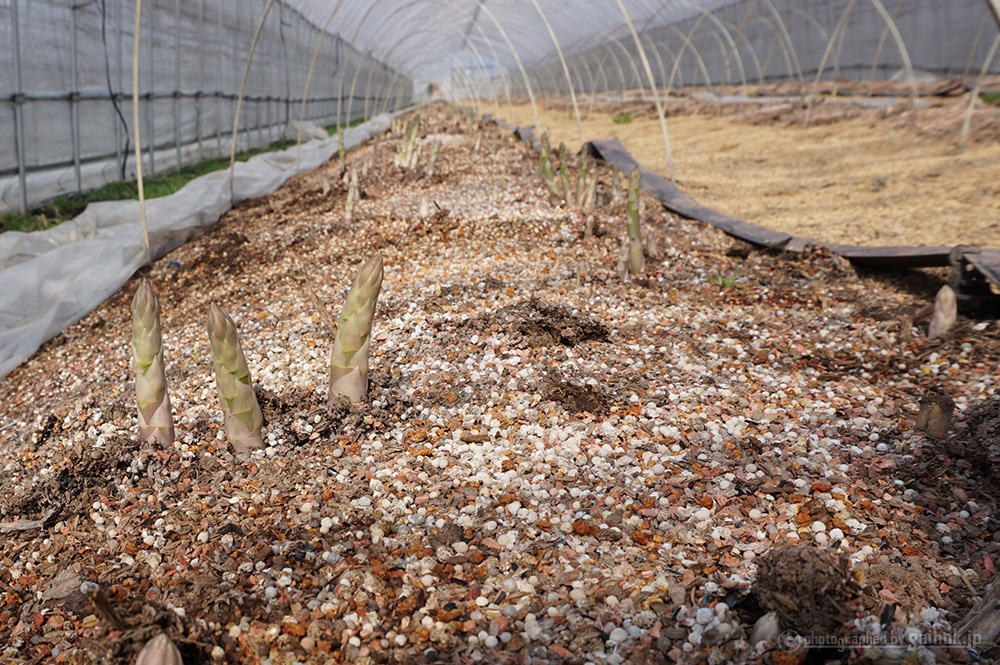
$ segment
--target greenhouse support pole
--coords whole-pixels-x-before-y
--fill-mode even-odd
[[[145,208],[144,186],[142,172],[139,115],[139,53],[141,25],[141,10],[142,0],[136,0],[135,9],[133,44],[132,79],[133,124],[136,176],[140,215],[140,219],[147,264],[152,265],[147,219]]]
[[[14,85],[15,93],[13,101],[16,142],[16,150],[18,166],[18,173],[20,200],[20,213],[28,213],[25,162],[24,125],[23,114],[23,96],[21,76],[21,69],[18,10],[18,0],[11,1],[12,44],[14,67]]]
[[[77,193],[82,192],[82,182],[80,158],[80,126],[78,105],[79,101],[79,80],[77,27],[76,12],[84,5],[76,5],[70,4],[71,20],[71,83],[72,89],[70,95],[71,127],[74,173]]]
[[[177,165],[177,169],[181,169],[182,163],[180,124],[181,101],[180,93],[181,89],[181,77],[180,6],[180,0],[175,0],[175,88],[173,95],[174,99],[174,126],[175,148]]]
[[[224,61],[223,48],[218,48],[218,63],[214,77],[215,81],[216,113],[216,119],[215,123],[216,131],[216,157],[223,155],[221,128],[224,108],[222,96],[223,92],[221,83]],[[218,6],[218,29],[220,36],[220,45],[224,41],[223,24],[224,26],[222,3],[220,0]]]
[[[149,82],[150,88],[147,97],[146,113],[148,148],[150,163],[149,167],[151,176],[155,176],[156,171],[155,162],[155,138],[154,111],[153,107],[155,99],[154,45],[154,33],[153,16],[155,12],[155,4],[151,4],[148,14],[148,30]]]
[[[1000,33],[995,38],[986,57],[980,74],[971,95],[968,107],[965,115],[961,132],[959,145],[964,150],[971,127],[972,117],[980,92],[983,79],[989,71],[989,69],[1000,45]]]
[[[992,14],[997,24],[999,30],[1000,28],[1000,0],[986,0],[988,7]]]
[[[568,68],[561,47],[555,34],[547,18],[536,0],[531,0],[532,4],[542,21],[556,49],[568,85],[579,135],[580,144],[582,149],[585,142],[577,99]]]
[[[661,102],[652,70],[638,34],[622,0],[616,0],[619,8],[625,18],[632,35],[644,69],[649,81],[664,141],[671,182],[675,182],[675,170],[663,106]]]
[[[117,7],[117,15],[115,39],[116,47],[117,79],[117,89],[111,92],[113,106],[117,96],[121,93],[123,86],[122,78],[123,74],[122,49],[123,27],[122,23],[124,14],[123,8],[124,0],[119,0]],[[125,161],[127,156],[123,155],[122,140],[122,124],[116,118],[114,122],[116,149],[116,163],[119,167],[119,176],[124,182],[126,173]],[[123,129],[127,132],[127,126]]]
[[[233,143],[230,154],[229,177],[229,186],[231,197],[234,190],[234,168],[236,152],[236,140],[238,132],[240,109],[245,92],[254,53],[268,14],[275,0],[268,0],[266,4],[251,43],[244,70],[233,122]],[[249,142],[249,123],[248,123],[247,136]]]
[[[202,113],[204,86],[204,57],[203,38],[204,32],[203,28],[204,24],[204,0],[199,0],[198,19],[198,58],[199,64],[198,85],[198,89],[196,97],[196,114],[195,118],[198,149],[198,156],[199,162],[204,160],[204,155],[202,119]]]

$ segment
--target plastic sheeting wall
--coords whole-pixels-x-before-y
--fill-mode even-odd
[[[9,0],[0,4],[0,99],[0,144],[9,147],[0,152],[0,211],[20,209],[19,160],[22,156],[27,179],[27,205],[33,206],[57,195],[122,179],[122,162],[126,160],[125,179],[133,179],[135,170],[126,147],[132,124],[131,87],[135,0],[99,0],[77,3],[60,0]],[[140,119],[146,175],[228,152],[237,95],[254,32],[267,0],[147,0],[143,3],[139,61]],[[288,119],[297,120],[308,69],[320,29],[280,1],[270,11],[254,57],[241,114],[239,149],[262,146],[279,139]],[[312,80],[306,117],[321,125],[335,124],[340,70],[350,51],[349,76],[361,65],[361,81],[367,83],[371,72],[378,97],[400,96],[389,108],[408,103],[411,87],[405,77],[354,51],[336,35],[326,37]],[[344,101],[344,113],[352,120],[364,114],[366,90]],[[111,89],[118,99],[122,118],[111,103]],[[17,106],[23,119],[22,133],[16,126]]]
[[[32,233],[6,232],[0,235],[0,319],[0,379],[7,375],[45,342],[81,318],[112,294],[146,261],[137,200],[93,203],[77,218],[45,231]],[[159,257],[184,243],[188,238],[214,225],[233,203],[270,193],[295,174],[320,166],[338,152],[338,139],[334,137],[321,141],[312,141],[302,146],[301,159],[297,166],[298,149],[294,146],[284,150],[262,154],[235,165],[232,192],[229,185],[229,170],[218,171],[198,177],[174,194],[146,201],[152,257]],[[360,126],[345,130],[344,142],[347,149],[390,127],[391,116],[383,113]]]
[[[825,64],[823,78],[843,77],[855,80],[888,79],[905,67],[901,52],[873,0],[740,0],[711,5],[702,10],[689,3],[682,13],[676,5],[664,5],[664,11],[637,23],[657,84],[663,90],[670,81],[675,86],[814,81],[829,43],[843,17],[847,16]],[[999,28],[984,0],[881,0],[886,12],[892,17],[914,68],[945,77],[978,76]],[[631,35],[619,29],[612,33],[565,49],[576,91],[614,91],[649,87]],[[553,55],[530,69],[541,89],[569,91],[560,65]],[[994,58],[989,72],[1000,73],[1000,58]]]

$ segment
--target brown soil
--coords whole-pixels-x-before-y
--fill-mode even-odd
[[[677,185],[692,198],[711,208],[769,228],[823,241],[863,245],[970,245],[1000,248],[1000,107],[978,104],[968,145],[957,146],[969,95],[956,98],[929,98],[930,108],[912,108],[905,102],[882,109],[866,108],[819,98],[812,108],[810,126],[803,127],[806,110],[802,100],[782,98],[766,104],[719,105],[696,99],[673,99],[665,106]],[[652,104],[580,101],[585,139],[618,137],[638,162],[667,177],[670,173],[662,133]],[[541,131],[549,132],[553,147],[563,142],[574,151],[579,149],[579,133],[567,99],[544,99],[540,105]],[[514,125],[534,125],[530,105],[499,106],[499,115]],[[631,112],[632,122],[617,125],[612,119],[619,113]]]
[[[164,257],[0,382],[0,663],[131,663],[144,642],[162,630],[180,647],[186,663],[430,663],[439,662],[564,663],[793,662],[784,651],[755,654],[744,639],[768,602],[801,596],[811,568],[782,573],[780,554],[758,591],[759,557],[788,545],[810,548],[799,557],[838,585],[815,593],[807,622],[787,614],[789,626],[853,634],[852,618],[889,617],[896,631],[927,624],[923,609],[954,623],[994,579],[1000,550],[997,483],[975,465],[994,464],[1000,327],[963,318],[944,337],[929,341],[914,317],[941,284],[932,276],[860,274],[824,249],[787,254],[753,250],[700,223],[673,217],[646,200],[645,227],[661,237],[661,256],[629,282],[616,275],[624,215],[609,203],[611,172],[599,163],[598,207],[587,212],[550,200],[534,171],[538,155],[492,124],[480,128],[481,152],[465,144],[461,115],[435,107],[424,111],[421,132],[455,131],[458,140],[440,150],[437,180],[402,172],[387,161],[399,139],[382,137],[383,160],[369,173],[353,226],[343,223],[343,191],[323,191],[340,169],[332,163],[293,179],[268,197],[238,205],[216,227]],[[369,396],[359,403],[326,406],[329,331],[312,298],[337,312],[362,259],[382,253],[387,273],[376,315]],[[177,441],[168,449],[138,441],[131,372],[129,303],[140,277],[149,277],[159,294]],[[222,303],[235,318],[266,421],[267,451],[235,456],[223,436],[204,326],[208,302]],[[913,429],[920,398],[933,385],[948,391],[958,408],[954,430],[938,441]],[[837,546],[861,589],[851,616],[822,612],[822,599],[845,589],[816,553]],[[124,625],[120,627],[80,591],[82,582],[98,583]],[[974,447],[978,436],[991,441],[985,452],[962,459],[952,446]],[[607,233],[584,240],[585,215],[593,214]],[[713,615],[704,640],[694,636],[702,609]],[[363,145],[347,156],[356,168],[372,153]],[[426,220],[415,213],[424,197],[438,205]],[[871,663],[861,655],[837,653],[838,662]]]

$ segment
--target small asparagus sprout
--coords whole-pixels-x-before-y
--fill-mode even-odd
[[[560,143],[559,150],[559,163],[561,183],[561,195],[566,203],[570,203],[570,192],[568,179],[567,156],[567,150],[564,143]]]
[[[624,280],[628,276],[629,270],[628,262],[629,258],[629,240],[627,236],[623,237],[622,244],[620,249],[616,271],[619,277]]]
[[[165,633],[160,633],[155,637],[148,641],[138,655],[135,665],[183,665],[183,661],[179,651],[175,644],[167,637]]]
[[[345,202],[345,209],[343,221],[345,225],[351,225],[354,220],[354,206],[358,196],[358,182],[356,170],[351,169],[350,174],[350,182]]]
[[[596,204],[597,173],[595,172],[588,179],[588,185],[586,190],[585,199],[582,207],[585,209],[590,209]]]
[[[629,271],[633,274],[640,274],[644,268],[644,262],[640,223],[639,204],[639,190],[641,175],[638,167],[635,167],[631,173],[629,178],[628,197],[626,206],[627,218],[627,229],[629,241],[628,256]]]
[[[410,153],[408,162],[406,165],[406,169],[410,171],[414,171],[419,163],[421,154],[421,150],[420,147],[415,147]]]
[[[339,162],[342,169],[346,168],[346,156],[344,144],[344,138],[343,125],[338,128],[338,152]]]
[[[660,258],[658,234],[651,230],[647,230],[646,235],[646,253],[654,260]]]
[[[617,166],[615,166],[612,172],[611,182],[612,198],[612,204],[616,206],[620,205],[622,199],[622,195],[620,177],[620,172]]]
[[[587,183],[588,169],[588,151],[586,145],[581,151],[579,163],[577,184],[575,201],[582,207],[586,204]]]
[[[252,449],[265,447],[261,435],[263,417],[253,389],[249,370],[239,341],[236,327],[232,319],[218,306],[213,303],[209,307],[208,330],[215,367],[216,379],[227,437],[238,454]]]
[[[374,138],[372,145],[371,160],[371,164],[372,168],[376,167],[378,162],[379,136],[377,134]]]
[[[950,285],[944,285],[939,291],[936,297],[933,312],[928,331],[928,339],[936,338],[944,335],[957,320],[957,300],[955,292]]]
[[[154,441],[169,448],[174,443],[174,430],[165,373],[162,341],[160,327],[160,311],[157,297],[148,280],[144,279],[136,291],[131,306],[133,318],[133,335],[132,340],[133,364],[136,380],[135,384],[138,413],[139,436],[142,441]]]
[[[771,611],[760,617],[756,622],[751,632],[749,640],[751,648],[762,642],[768,645],[773,646],[781,631],[779,618],[777,612]]]
[[[368,392],[368,366],[372,323],[383,279],[383,263],[380,255],[375,255],[362,266],[347,296],[339,322],[339,326],[330,358],[330,384],[328,405],[333,405],[338,394],[353,401],[360,401]]]
[[[477,152],[477,154],[480,150],[481,144],[481,136],[477,134],[472,148],[473,152]]]
[[[544,132],[541,137],[540,142],[540,173],[551,195],[558,196],[559,192],[552,167],[551,160],[551,151],[548,133]]]
[[[425,219],[429,217],[429,202],[426,197],[422,197],[419,201],[418,208],[418,215],[420,219]]]
[[[415,120],[411,125],[407,135],[405,157],[406,155],[403,166],[407,168],[412,168],[414,162],[416,142],[419,130],[419,121]]]
[[[432,178],[441,146],[441,140],[439,139],[434,142],[431,150],[426,170],[426,178]]]
[[[584,239],[588,239],[593,236],[594,219],[594,215],[587,215],[585,219],[584,232]]]
[[[468,121],[468,141],[471,147],[474,145],[474,136],[476,128],[476,121],[475,114],[470,108],[467,113]]]

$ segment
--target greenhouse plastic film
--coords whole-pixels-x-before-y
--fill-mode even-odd
[[[93,203],[78,217],[50,230],[28,234],[9,232],[0,235],[0,325],[0,378],[7,375],[44,343],[81,318],[118,289],[145,261],[138,201]],[[270,193],[296,173],[297,147],[261,155],[235,165],[232,199],[230,194],[228,169],[198,177],[174,194],[146,201],[151,253],[155,257],[163,256],[196,234],[213,226],[233,203]],[[302,145],[299,172],[319,167],[337,153],[338,143],[335,137]],[[351,148],[389,127],[392,115],[381,115],[344,133],[345,148]]]

